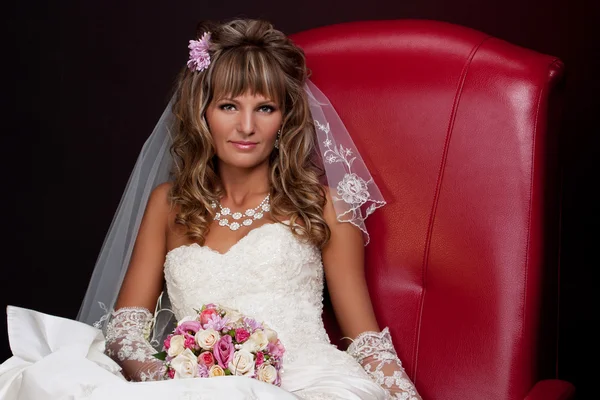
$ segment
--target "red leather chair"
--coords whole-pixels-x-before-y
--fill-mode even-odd
[[[348,128],[388,203],[367,220],[372,242],[366,248],[367,278],[380,326],[389,326],[403,364],[425,400],[572,399],[575,389],[570,383],[556,379],[557,343],[559,211],[557,133],[561,96],[563,65],[559,59],[523,48],[471,29],[447,23],[424,20],[396,20],[347,23],[309,30],[291,36],[305,51],[313,82],[328,96]],[[337,342],[340,335],[329,310],[325,316],[332,341]]]

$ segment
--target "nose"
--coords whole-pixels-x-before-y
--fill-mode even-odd
[[[238,124],[238,131],[246,135],[252,135],[255,131],[255,116],[252,110],[244,110],[237,115],[239,115]]]

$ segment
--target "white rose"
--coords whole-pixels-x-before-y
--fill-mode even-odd
[[[273,330],[269,328],[266,328],[265,327],[264,332],[267,338],[270,343],[276,343],[278,339],[277,333]]]
[[[171,366],[175,371],[174,379],[188,378],[192,378],[198,376],[198,365],[197,358],[190,349],[186,349],[176,357],[170,362]]]
[[[209,372],[209,377],[212,377],[225,376],[225,373],[223,369],[218,365],[214,365],[209,369],[208,374]]]
[[[255,353],[259,351],[259,344],[249,338],[248,340],[241,345],[240,349],[244,350],[248,352]]]
[[[252,376],[254,371],[254,367],[255,363],[253,354],[245,350],[240,350],[235,352],[232,360],[228,366],[233,375],[248,375]]]
[[[196,333],[195,338],[196,343],[204,350],[211,350],[220,338],[220,334],[216,331],[212,329],[208,329],[206,330],[200,330]]]
[[[223,307],[223,310],[226,312],[225,317],[228,318],[228,319],[231,324],[235,324],[241,322],[243,319],[243,315],[236,310]]]
[[[268,383],[272,383],[276,381],[277,375],[277,370],[272,365],[268,364],[262,364],[259,368],[257,372],[258,381],[259,380]]]
[[[251,352],[255,352],[266,349],[268,345],[269,341],[267,336],[263,330],[256,330],[248,339],[242,346],[242,349]]]
[[[193,321],[197,319],[191,316],[185,316],[180,320],[178,321],[177,326],[180,326],[183,322]]]
[[[269,341],[267,336],[263,330],[256,330],[243,345],[242,349],[252,349],[247,351],[255,352],[266,349],[268,345]]]
[[[185,348],[184,347],[185,339],[183,335],[174,335],[173,337],[172,335],[170,342],[170,346],[167,352],[170,357],[175,357],[182,353],[183,352]]]

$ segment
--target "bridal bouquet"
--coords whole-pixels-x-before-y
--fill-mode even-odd
[[[246,376],[279,386],[282,360],[285,349],[275,332],[266,325],[241,314],[237,311],[213,304],[206,304],[193,316],[188,316],[180,320],[174,330],[164,341],[163,351],[155,354],[155,357],[164,361],[166,369],[166,378],[171,379],[202,377],[213,377],[229,375]]]

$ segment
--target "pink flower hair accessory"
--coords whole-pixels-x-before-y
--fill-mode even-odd
[[[188,68],[193,71],[202,71],[208,68],[211,62],[210,55],[208,51],[209,46],[210,34],[209,32],[205,32],[200,40],[190,40],[188,47],[190,49],[189,54],[189,59],[187,63]]]

